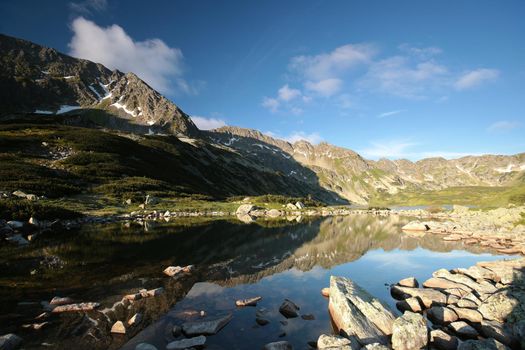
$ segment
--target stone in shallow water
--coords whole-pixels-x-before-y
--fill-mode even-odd
[[[185,334],[189,336],[198,335],[211,335],[215,334],[228,324],[232,318],[232,314],[230,313],[225,315],[220,316],[212,317],[202,320],[187,322],[182,325],[182,329]]]
[[[142,320],[142,315],[141,313],[137,313],[131,317],[128,321],[128,325],[134,327],[132,326],[137,326]]]
[[[322,334],[318,339],[317,344],[317,348],[321,350],[332,350],[336,349],[341,350],[359,350],[361,347],[359,343],[355,337],[346,338],[341,336],[335,335],[330,335]]]
[[[419,287],[419,284],[415,277],[410,277],[403,279],[398,282],[398,285],[405,287],[410,287],[415,288]]]
[[[167,344],[166,347],[167,350],[179,350],[202,346],[206,343],[206,337],[202,335],[196,337],[185,339],[174,341]]]
[[[458,341],[457,337],[448,334],[441,330],[434,330],[430,332],[430,344],[434,347],[441,350],[453,350],[457,349]]]
[[[419,349],[427,345],[428,339],[428,331],[424,317],[420,314],[407,311],[400,317],[395,320],[393,325],[392,344],[392,348],[396,350],[406,350]]]
[[[329,311],[332,318],[339,331],[343,331],[348,335],[353,335],[357,337],[361,343],[368,344],[376,343],[387,344],[388,340],[387,335],[392,334],[392,328],[395,318],[391,310],[384,304],[349,279],[341,277],[331,276],[330,285]]]
[[[291,344],[287,341],[280,341],[278,342],[274,342],[266,344],[263,348],[263,350],[292,350],[293,348]]]
[[[146,343],[140,343],[136,345],[135,350],[159,350],[154,345]]]
[[[293,318],[298,317],[298,312],[300,308],[294,303],[290,300],[286,299],[285,300],[281,305],[279,308],[279,312],[284,316],[287,318]]]

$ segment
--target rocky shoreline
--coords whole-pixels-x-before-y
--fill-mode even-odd
[[[393,311],[380,301],[374,298],[348,278],[332,276],[329,291],[329,312],[339,335],[320,335],[317,345],[318,349],[384,349],[407,350],[425,348],[444,350],[505,349],[521,349],[525,347],[525,258],[478,263],[466,269],[460,268],[449,271],[444,269],[435,271],[431,277],[423,283],[421,289],[416,278],[405,278],[390,288],[393,298],[400,300],[395,306],[404,314],[396,318]]]

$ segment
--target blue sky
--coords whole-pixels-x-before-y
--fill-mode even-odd
[[[376,159],[380,157],[418,159],[430,156],[458,157],[463,155],[484,153],[511,154],[525,151],[525,1],[244,1],[131,1],[117,0],[39,1],[13,0],[0,3],[0,31],[45,45],[125,71],[134,71],[172,100],[204,127],[226,124],[258,129],[266,133],[293,141],[303,137],[314,142],[324,141],[358,151],[366,157]]]

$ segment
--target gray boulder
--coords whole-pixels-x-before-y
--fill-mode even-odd
[[[426,346],[428,341],[428,329],[424,317],[420,314],[407,311],[400,317],[395,320],[393,325],[392,344],[392,348],[396,350],[406,350],[419,349]]]
[[[357,350],[361,349],[361,346],[355,337],[346,338],[341,336],[335,335],[330,335],[322,334],[317,341],[317,348],[321,350]]]
[[[290,300],[286,299],[285,300],[281,305],[279,308],[279,312],[284,316],[287,318],[293,318],[298,317],[298,312],[300,308],[294,303]]]
[[[166,347],[167,350],[177,350],[188,349],[190,348],[204,346],[206,342],[206,337],[202,335],[196,337],[185,339],[173,341],[167,344]]]
[[[247,215],[252,211],[256,209],[256,206],[255,206],[251,204],[243,204],[238,207],[236,211],[236,215],[239,216]]]
[[[232,314],[230,313],[225,315],[213,317],[209,317],[205,319],[201,320],[187,322],[182,325],[182,329],[185,334],[189,336],[202,335],[211,335],[215,334],[228,324],[232,318]]]

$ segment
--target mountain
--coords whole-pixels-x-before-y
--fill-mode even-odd
[[[15,113],[63,114],[74,110],[87,117],[96,117],[100,123],[102,117],[109,119],[118,119],[122,129],[125,124],[130,131],[141,130],[188,135],[196,135],[199,131],[189,117],[179,108],[148,85],[133,73],[125,74],[117,70],[112,71],[100,64],[86,60],[70,57],[51,48],[47,48],[27,41],[0,34],[0,104],[3,108],[0,112],[0,116]]]
[[[313,145],[305,141],[291,143],[273,138],[258,131],[234,127],[224,127],[208,132],[209,141],[218,143],[238,152],[253,162],[259,162],[267,167],[274,168],[291,178],[308,183],[316,183],[325,188],[354,203],[367,204],[372,197],[383,194],[395,195],[403,191],[429,191],[462,186],[480,186],[485,187],[510,186],[519,181],[525,172],[525,153],[510,156],[494,155],[471,156],[450,160],[442,158],[429,158],[413,162],[404,159],[392,161],[387,159],[376,161],[367,160],[354,151],[324,143]]]
[[[258,131],[229,126],[210,131],[200,131],[186,113],[131,72],[112,71],[100,64],[72,57],[30,42],[0,34],[0,122],[8,125],[0,129],[0,145],[8,151],[0,155],[8,156],[0,167],[14,166],[27,171],[27,163],[59,167],[85,186],[91,184],[112,186],[121,176],[146,177],[144,186],[160,191],[164,189],[178,193],[195,193],[222,198],[234,195],[280,194],[295,196],[310,196],[328,203],[343,204],[351,203],[366,204],[381,198],[463,187],[496,188],[525,184],[525,153],[509,156],[496,155],[470,156],[452,160],[429,158],[414,162],[407,160],[367,160],[354,151],[325,143],[314,145],[305,141],[291,143],[268,136]],[[48,134],[56,127],[55,136],[71,141],[66,145],[72,158],[49,162],[40,160],[58,152],[64,145],[40,135],[28,135],[17,132],[21,124],[36,123]],[[85,169],[101,159],[108,160],[109,176],[101,170]],[[19,182],[0,182],[0,189],[24,189]],[[93,143],[78,139],[79,128],[102,129],[97,131],[83,131]],[[28,190],[47,179],[29,179]],[[20,179],[9,169],[4,171],[4,176]],[[44,169],[31,169],[37,174],[50,174]],[[37,142],[43,142],[57,149],[45,149]],[[13,151],[26,158],[12,160]]]

